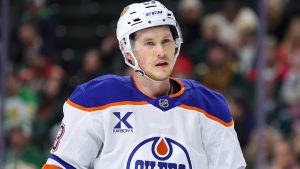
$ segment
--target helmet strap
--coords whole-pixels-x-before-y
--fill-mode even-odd
[[[144,70],[140,67],[136,58],[132,51],[126,51],[128,52],[124,52],[123,54],[125,61],[125,63],[129,66],[134,69],[134,71],[150,80],[156,82],[160,82],[156,80],[155,80],[148,76]],[[128,59],[127,59],[125,55],[127,54],[125,53],[129,53],[132,56],[134,64]]]

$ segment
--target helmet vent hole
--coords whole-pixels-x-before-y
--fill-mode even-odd
[[[132,12],[129,14],[133,14],[137,12]]]
[[[149,24],[151,24],[151,21],[148,21]]]
[[[128,22],[128,24],[131,24],[131,22]]]
[[[132,21],[136,22],[141,21],[141,19],[139,18],[137,18]]]
[[[168,16],[172,16],[169,12],[167,15]]]
[[[162,20],[165,21],[165,19]]]
[[[138,21],[140,22],[136,22],[130,26],[133,26],[137,24],[142,23],[142,21]]]
[[[156,5],[150,5],[152,6],[147,6],[144,8],[149,8],[158,7]]]

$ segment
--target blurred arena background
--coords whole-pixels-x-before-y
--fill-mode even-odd
[[[174,12],[183,32],[184,43],[174,71],[174,77],[192,78],[225,95],[235,122],[235,126],[241,146],[248,164],[248,169],[300,169],[300,7],[300,0],[160,0]],[[58,126],[63,116],[62,106],[75,87],[79,84],[101,75],[110,73],[121,75],[127,75],[131,71],[125,65],[118,47],[118,43],[115,35],[116,23],[120,13],[124,7],[133,2],[143,2],[130,0],[1,0],[1,39],[0,43],[1,57],[1,82],[0,151],[0,168],[9,169],[35,169],[40,168],[46,160],[49,151],[55,137]]]

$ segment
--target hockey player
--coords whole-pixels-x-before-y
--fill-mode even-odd
[[[55,142],[48,160],[42,169],[73,169],[77,168],[84,169],[92,168],[97,169],[242,169],[246,166],[236,134],[233,121],[226,102],[223,96],[206,88],[193,80],[172,78],[170,77],[179,52],[182,41],[181,32],[172,12],[157,1],[131,4],[123,10],[117,25],[117,37],[126,63],[136,71],[130,76],[123,77],[110,75],[100,77],[78,86],[64,105],[64,116]]]

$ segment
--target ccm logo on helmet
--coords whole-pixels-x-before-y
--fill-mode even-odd
[[[155,11],[146,13],[146,16],[151,16],[159,14],[162,14],[162,10],[158,11]]]

